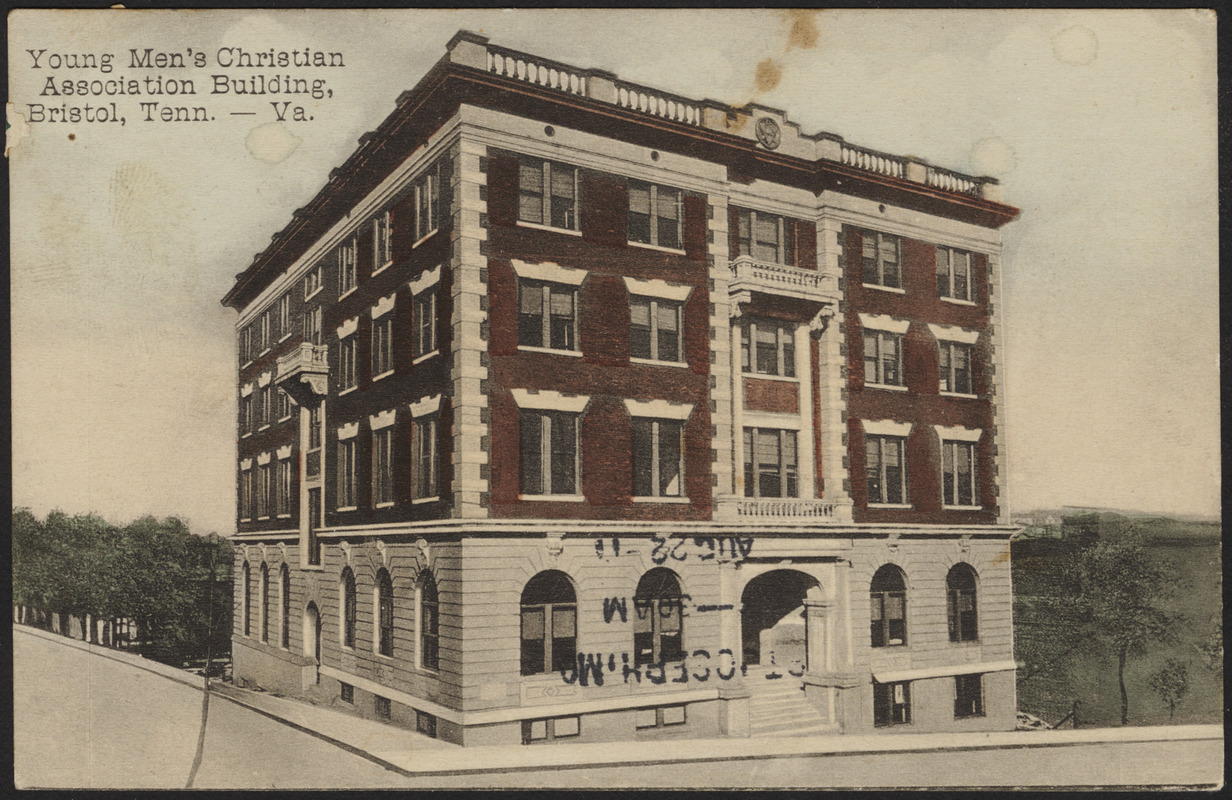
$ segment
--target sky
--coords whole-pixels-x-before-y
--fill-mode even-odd
[[[877,11],[137,11],[14,11],[9,18],[10,139],[11,226],[12,491],[15,506],[96,513],[121,524],[143,514],[184,516],[197,532],[234,532],[236,313],[219,302],[234,280],[357,145],[439,58],[457,29],[474,30],[505,46],[691,97],[783,108],[805,133],[829,131],[866,148],[918,156],[935,165],[1001,179],[1005,200],[1023,213],[1003,229],[1004,345],[1011,510],[1076,505],[1207,515],[1220,511],[1216,75],[1215,16],[1210,11]],[[267,98],[210,93],[219,48],[343,52],[344,68],[271,70],[324,79],[333,96],[292,100],[311,120],[277,120]],[[134,78],[193,78],[198,96],[51,97],[46,81]],[[49,107],[111,104],[125,122],[49,122]],[[141,102],[208,107],[210,122],[147,121]],[[181,70],[132,67],[129,52],[185,52],[190,66]],[[113,54],[110,72],[68,65],[105,53]],[[190,64],[197,52],[211,60],[205,69]]]

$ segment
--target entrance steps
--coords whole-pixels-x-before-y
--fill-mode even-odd
[[[749,667],[745,685],[750,689],[750,735],[755,738],[776,737],[788,737],[833,734],[839,733],[837,725],[825,722],[819,711],[805,696],[803,684],[800,679],[778,670],[784,676],[779,679],[766,679],[765,674],[770,670],[764,667]]]

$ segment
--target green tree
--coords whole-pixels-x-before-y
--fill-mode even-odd
[[[1151,675],[1149,679],[1149,686],[1169,708],[1169,721],[1173,720],[1176,706],[1187,693],[1189,686],[1186,663],[1177,659],[1169,659],[1162,667]]]
[[[1177,618],[1165,609],[1175,586],[1176,572],[1174,567],[1147,554],[1143,536],[1133,526],[1126,526],[1107,539],[1102,538],[1094,545],[1081,551],[1069,568],[1079,591],[1074,599],[1074,608],[1083,620],[1092,640],[1100,644],[1116,658],[1121,704],[1121,725],[1127,725],[1129,702],[1124,673],[1129,657],[1143,654],[1148,644],[1174,642]]]

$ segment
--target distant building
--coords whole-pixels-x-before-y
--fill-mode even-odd
[[[1015,217],[995,182],[855,146],[831,134],[805,135],[777,109],[691,100],[491,44],[465,31],[451,39],[445,55],[241,274],[223,302],[239,312],[235,679],[283,692],[309,692],[460,744],[852,732],[1009,730],[1016,724],[1000,333],[1000,227]]]

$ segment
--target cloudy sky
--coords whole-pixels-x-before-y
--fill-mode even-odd
[[[998,177],[1022,217],[1004,229],[1007,390],[1012,504],[1016,510],[1064,504],[1215,515],[1220,509],[1215,26],[1214,13],[1185,11],[1014,11],[632,12],[484,11],[145,12],[16,12],[10,17],[9,108],[30,117],[30,104],[100,105],[99,98],[47,97],[46,80],[138,78],[160,71],[131,68],[129,49],[216,54],[219,48],[341,51],[346,68],[311,72],[326,79],[333,97],[302,103],[311,121],[277,123],[267,98],[210,95],[212,68],[161,72],[194,79],[214,122],[147,122],[138,102],[182,103],[172,97],[112,97],[126,122],[33,122],[11,152],[11,288],[13,501],[36,511],[96,512],[119,523],[144,513],[183,515],[201,532],[234,530],[234,313],[218,303],[233,279],[324,183],[328,175],[442,54],[458,28],[481,32],[497,43],[692,97],[781,107],[807,132],[830,131],[865,147],[922,157],[939,166]],[[114,53],[112,71],[52,68],[53,55]]]

